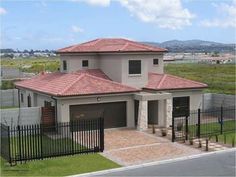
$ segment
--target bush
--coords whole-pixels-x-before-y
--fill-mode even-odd
[[[12,89],[14,89],[15,88],[14,81],[8,81],[10,80],[6,81],[2,81],[1,86],[1,90]]]

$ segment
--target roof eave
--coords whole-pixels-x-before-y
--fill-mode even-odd
[[[209,87],[207,86],[203,86],[201,87],[187,87],[175,88],[171,88],[159,89],[144,87],[143,89],[155,91],[160,91],[175,90],[186,90],[197,89],[201,89],[201,90]]]
[[[82,53],[80,54],[84,54],[91,53],[98,54],[102,53],[100,54],[107,53],[167,53],[168,51],[169,50],[157,51],[142,51],[138,50],[136,51],[100,51],[102,52],[96,51],[56,51],[56,54],[68,54],[72,53],[74,54],[78,54]]]
[[[69,95],[55,94],[47,92],[40,91],[35,89],[27,88],[28,87],[18,86],[16,85],[15,87],[19,89],[25,89],[29,90],[43,94],[50,95],[48,96],[63,97],[71,97],[86,96],[98,95],[115,94],[130,93],[139,92],[142,90],[140,89],[139,89],[131,91],[127,91],[113,92],[99,93],[83,94],[73,94]]]

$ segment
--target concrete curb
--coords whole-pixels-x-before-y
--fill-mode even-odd
[[[97,175],[101,175],[113,172],[125,171],[126,170],[135,169],[143,167],[147,167],[149,166],[165,164],[169,163],[176,162],[184,160],[188,160],[197,158],[214,154],[218,154],[228,152],[236,151],[236,148],[232,148],[232,149],[223,150],[219,151],[215,151],[201,154],[186,156],[165,160],[152,162],[136,165],[129,166],[125,167],[123,167],[112,169],[99,171],[87,173],[75,175],[67,176],[70,177],[85,177]]]

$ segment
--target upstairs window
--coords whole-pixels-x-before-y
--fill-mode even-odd
[[[82,60],[82,67],[88,67],[89,63],[88,64],[88,60]]]
[[[158,65],[159,63],[159,59],[153,59],[153,65]]]
[[[141,60],[129,60],[129,74],[141,74]]]
[[[64,59],[63,64],[63,70],[66,71],[67,69],[67,63]]]

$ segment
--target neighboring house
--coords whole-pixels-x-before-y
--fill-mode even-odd
[[[190,110],[194,110],[201,107],[202,95],[202,89],[208,86],[205,84],[170,75],[164,73],[163,54],[168,51],[162,48],[150,46],[124,39],[98,39],[84,43],[64,48],[57,51],[60,56],[60,72],[48,74],[42,74],[32,79],[17,82],[16,86],[19,90],[21,106],[40,106],[42,107],[55,106],[56,122],[68,122],[72,120],[104,117],[105,128],[124,127],[136,127],[142,130],[146,130],[149,124],[156,124],[161,127],[169,127],[171,124],[173,106],[180,115],[187,115]]]

